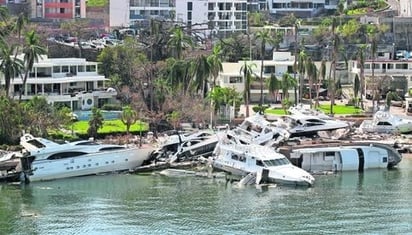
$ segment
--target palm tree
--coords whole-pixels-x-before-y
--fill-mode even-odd
[[[330,88],[330,110],[332,116],[334,114],[333,107],[335,103],[335,99],[336,87],[335,89],[336,83],[336,67],[338,56],[338,52],[340,44],[340,41],[339,36],[337,32],[337,25],[338,23],[336,17],[334,17],[332,23],[333,44],[333,48],[332,63],[331,72],[333,67],[333,79],[331,82],[331,76],[329,76],[329,83],[328,88]]]
[[[274,97],[275,102],[278,94],[279,89],[281,89],[281,81],[279,81],[277,77],[272,73],[269,79],[268,81],[267,79],[267,84],[266,84],[268,88],[270,94],[272,94],[273,99]]]
[[[213,47],[212,54],[207,57],[207,62],[209,63],[211,74],[213,78],[212,85],[212,89],[216,84],[216,80],[220,72],[223,71],[222,60],[221,55],[222,57],[221,47],[220,45],[216,45]]]
[[[46,49],[40,46],[39,43],[40,45],[39,39],[35,32],[35,31],[32,30],[26,34],[26,43],[23,49],[24,57],[23,61],[24,65],[24,72],[23,70],[24,77],[22,77],[22,91],[20,92],[19,99],[19,103],[21,100],[22,95],[25,90],[25,88],[29,73],[33,68],[34,62],[37,62],[41,56],[43,54],[47,53]]]
[[[323,59],[321,63],[318,75],[318,78],[316,88],[316,97],[315,108],[318,107],[319,107],[319,96],[320,84],[323,84],[324,80],[325,82],[326,72],[326,60]]]
[[[16,46],[14,45],[8,46],[0,43],[0,73],[1,71],[4,75],[5,85],[5,90],[6,96],[8,96],[10,88],[11,80],[15,77],[20,75],[23,69],[23,61],[12,54],[14,53]]]
[[[298,83],[299,89],[299,101],[301,104],[303,100],[304,84],[304,78],[306,71],[306,67],[305,65],[308,58],[308,57],[305,51],[303,50],[301,50],[298,55],[298,59],[297,70],[299,73],[299,85]]]
[[[366,44],[362,45],[358,48],[357,55],[358,61],[357,61],[360,67],[360,96],[361,108],[364,109],[363,96],[364,98],[365,92],[365,77],[364,72],[365,58],[365,54]]]
[[[101,112],[98,108],[94,107],[92,109],[92,114],[91,118],[88,123],[89,125],[89,127],[87,131],[88,135],[96,139],[98,136],[98,131],[103,125],[104,120],[103,116]]]
[[[177,26],[173,28],[171,37],[170,38],[167,43],[170,48],[173,48],[173,54],[175,55],[177,59],[181,59],[183,50],[187,48],[192,46],[192,41],[190,37],[186,35],[185,34],[181,27]]]
[[[223,71],[222,61],[221,56],[221,49],[220,45],[215,45],[212,50],[212,54],[207,57],[207,61],[210,67],[211,74],[213,78],[213,79],[210,91],[212,95],[214,92],[214,88],[216,85],[216,80],[220,72]],[[210,99],[210,106],[211,110],[210,115],[210,124],[212,128],[213,126],[213,122],[214,108],[213,110],[214,104],[213,106],[214,99]]]
[[[294,24],[294,38],[295,42],[294,51],[294,67],[293,65],[294,71],[294,77],[296,81],[296,76],[298,71],[297,62],[298,64],[297,58],[298,60],[298,32],[301,22],[301,20],[299,19],[295,19]],[[297,90],[295,86],[294,89],[294,93],[295,105],[297,105],[298,99]]]
[[[318,72],[316,66],[312,60],[311,57],[308,57],[305,64],[306,68],[305,68],[309,83],[309,93],[310,107],[312,108],[312,98],[313,83],[317,83],[317,78]]]
[[[260,105],[259,103],[260,108],[260,112],[262,111],[263,103],[263,75],[264,61],[266,44],[272,44],[275,42],[274,41],[269,30],[268,29],[264,29],[262,30],[257,32],[256,35],[256,39],[259,40],[260,40],[260,47],[261,59],[260,78]]]
[[[207,86],[207,82],[211,74],[211,68],[207,57],[203,55],[196,57],[195,63],[195,67],[194,78],[192,82],[192,87],[198,91],[200,90],[203,98],[207,97],[206,96]]]
[[[123,110],[121,114],[121,120],[126,127],[126,134],[129,135],[130,131],[130,126],[137,122],[138,117],[137,112],[134,110],[129,106],[125,106],[124,108],[123,106]]]
[[[252,63],[247,63],[247,61],[244,61],[244,63],[241,68],[240,71],[240,72],[243,76],[244,88],[244,95],[246,110],[246,117],[249,117],[249,112],[250,94],[250,85],[252,77],[253,72],[253,68],[257,67],[256,66],[256,64]]]
[[[354,94],[354,105],[357,106],[358,106],[358,96],[360,89],[360,82],[358,74],[356,74],[354,80],[354,84],[353,88]]]
[[[297,83],[296,78],[292,77],[289,73],[284,73],[282,77],[281,85],[283,97],[282,98],[282,106],[284,109],[286,114],[286,111],[290,103],[289,100],[289,89],[293,87],[294,88],[296,89]]]

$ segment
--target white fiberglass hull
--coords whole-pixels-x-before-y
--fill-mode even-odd
[[[77,157],[51,160],[43,160],[33,161],[32,166],[32,173],[28,177],[30,182],[50,180],[73,177],[99,174],[111,172],[116,172],[129,170],[142,165],[143,161],[147,159],[150,153],[154,149],[150,148],[132,148],[123,150],[95,153]]]
[[[300,186],[304,186],[311,187],[314,183],[314,178],[310,174],[303,170],[290,164],[290,165],[278,167],[265,168],[269,170],[269,175],[267,180],[271,183],[279,184],[283,185]],[[226,165],[224,161],[216,160],[213,163],[213,167],[220,170],[236,175],[244,177],[251,172],[256,172],[264,168],[258,169],[245,169],[244,167],[240,167],[234,166],[237,164],[227,164]]]

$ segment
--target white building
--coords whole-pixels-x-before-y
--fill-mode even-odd
[[[402,17],[412,17],[412,2],[409,0],[399,0],[399,16]]]
[[[246,32],[247,28],[247,12],[248,0],[180,0],[176,2],[176,20],[182,22],[190,26],[194,24],[193,29],[201,30],[203,29],[206,35],[214,34],[223,35],[238,31]]]
[[[263,68],[263,76],[265,79],[270,77],[273,73],[279,80],[282,78],[283,74],[288,73],[292,76],[294,76],[293,66],[295,58],[288,52],[275,52],[272,60],[265,60]],[[244,80],[243,75],[241,71],[242,66],[245,64],[245,61],[240,61],[236,63],[223,63],[223,71],[219,75],[217,80],[219,86],[223,87],[227,87],[234,88],[237,92],[242,93],[244,92]],[[254,80],[251,84],[251,98],[250,96],[252,102],[259,102],[261,89],[260,88],[260,80]],[[267,102],[280,102],[283,96],[280,90],[278,97],[273,97],[265,87],[264,87],[263,91],[264,101]],[[254,60],[252,61],[246,61],[247,64],[252,64],[253,73],[255,77],[260,77],[261,65],[261,60]],[[293,92],[295,91],[289,90],[289,99],[294,100]],[[265,86],[265,81],[263,81],[264,86]]]
[[[22,77],[15,77],[11,82],[9,94],[15,99],[19,99],[20,92],[23,92],[22,96],[22,100],[28,100],[36,96],[44,96],[49,103],[56,104],[62,104],[67,106],[74,110],[87,110],[93,107],[101,107],[105,104],[110,103],[114,103],[117,92],[112,88],[106,89],[105,83],[108,79],[103,76],[98,74],[98,62],[90,62],[83,58],[49,58],[44,54],[41,59],[33,64],[33,69],[30,73],[24,88],[22,86]],[[3,74],[0,74],[0,84],[5,84]]]
[[[269,9],[270,13],[278,15],[285,15],[293,13],[297,16],[302,17],[312,17],[325,10],[329,10],[336,9],[339,2],[339,0],[268,0]]]
[[[147,25],[149,20],[153,18],[162,19],[162,20],[174,18],[176,2],[175,0],[111,0],[109,8],[110,8],[110,27],[126,27],[136,25],[136,26]]]

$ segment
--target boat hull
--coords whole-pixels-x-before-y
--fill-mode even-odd
[[[269,172],[268,178],[266,179],[268,183],[272,183],[276,184],[294,186],[299,186],[310,187],[312,186],[314,182],[313,181],[295,178],[294,179],[290,178],[286,178],[276,174]],[[244,177],[250,173],[251,173],[251,171],[243,170],[242,169],[235,166],[231,166],[226,164],[222,164],[222,163],[218,161],[214,161],[213,164],[213,168],[216,169],[235,175],[239,176]],[[301,169],[296,168],[300,171]]]
[[[131,148],[123,150],[96,153],[70,158],[47,160],[34,160],[31,169],[31,173],[27,175],[30,182],[51,180],[65,178],[81,176],[92,175],[114,172],[127,171],[142,165],[143,161],[147,159],[153,148]]]

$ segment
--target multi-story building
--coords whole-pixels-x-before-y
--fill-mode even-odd
[[[247,10],[248,0],[181,0],[176,2],[176,19],[190,27],[194,25],[197,28],[205,29],[207,35],[214,34],[223,36],[233,32],[237,32],[241,31],[246,32],[247,28]]]
[[[371,59],[365,60],[364,65],[365,86],[364,91],[367,97],[371,98],[372,94],[375,89],[379,90],[381,94],[385,94],[389,90],[395,91],[402,96],[408,92],[408,88],[412,86],[412,61],[408,60],[394,60],[389,58],[389,53],[382,53],[380,56],[378,52],[378,57],[373,60]],[[358,61],[349,61],[349,68],[350,78],[354,79],[356,75],[360,78],[361,66]],[[412,104],[412,98],[409,97],[406,102]]]
[[[250,12],[254,12],[258,11],[267,10],[268,3],[267,0],[248,0],[248,11]]]
[[[271,14],[280,15],[280,16],[289,14],[293,12],[296,16],[303,17],[310,17],[315,16],[320,13],[326,10],[331,10],[336,9],[339,2],[339,0],[297,0],[299,1],[293,0],[268,0],[269,10]]]
[[[175,19],[175,0],[119,0],[113,1],[110,1],[110,27],[143,27],[148,25],[150,19],[154,18],[164,20],[171,19]]]
[[[57,21],[78,18],[86,18],[86,0],[31,0],[31,18],[41,18],[47,20]]]
[[[222,87],[227,87],[234,88],[237,92],[242,93],[244,92],[244,78],[241,69],[244,64],[254,64],[257,66],[252,66],[254,77],[260,77],[261,66],[261,61],[240,61],[236,63],[228,63],[226,62],[222,64],[223,71],[219,73],[218,80],[218,85]],[[294,77],[294,72],[293,68],[295,57],[288,52],[275,52],[272,60],[265,60],[263,63],[263,79],[267,79],[274,74],[279,80],[286,73],[290,74]],[[256,103],[260,101],[261,84],[259,79],[257,79],[252,82],[250,87],[251,97],[250,96],[251,101]],[[278,102],[284,97],[280,90],[275,98],[269,92],[265,85],[265,81],[263,81],[263,98],[265,103]],[[295,100],[292,94],[294,91],[290,90],[290,100]]]
[[[16,77],[11,80],[9,95],[18,100],[22,92],[22,100],[28,100],[36,96],[44,96],[49,103],[65,105],[73,110],[87,110],[93,107],[101,107],[107,103],[114,103],[117,92],[112,88],[105,89],[105,83],[108,79],[103,76],[98,74],[98,63],[86,61],[86,59],[80,58],[49,58],[44,54],[40,60],[34,63],[32,71],[30,73],[24,88],[20,77]],[[4,76],[0,73],[0,84],[4,84]]]

